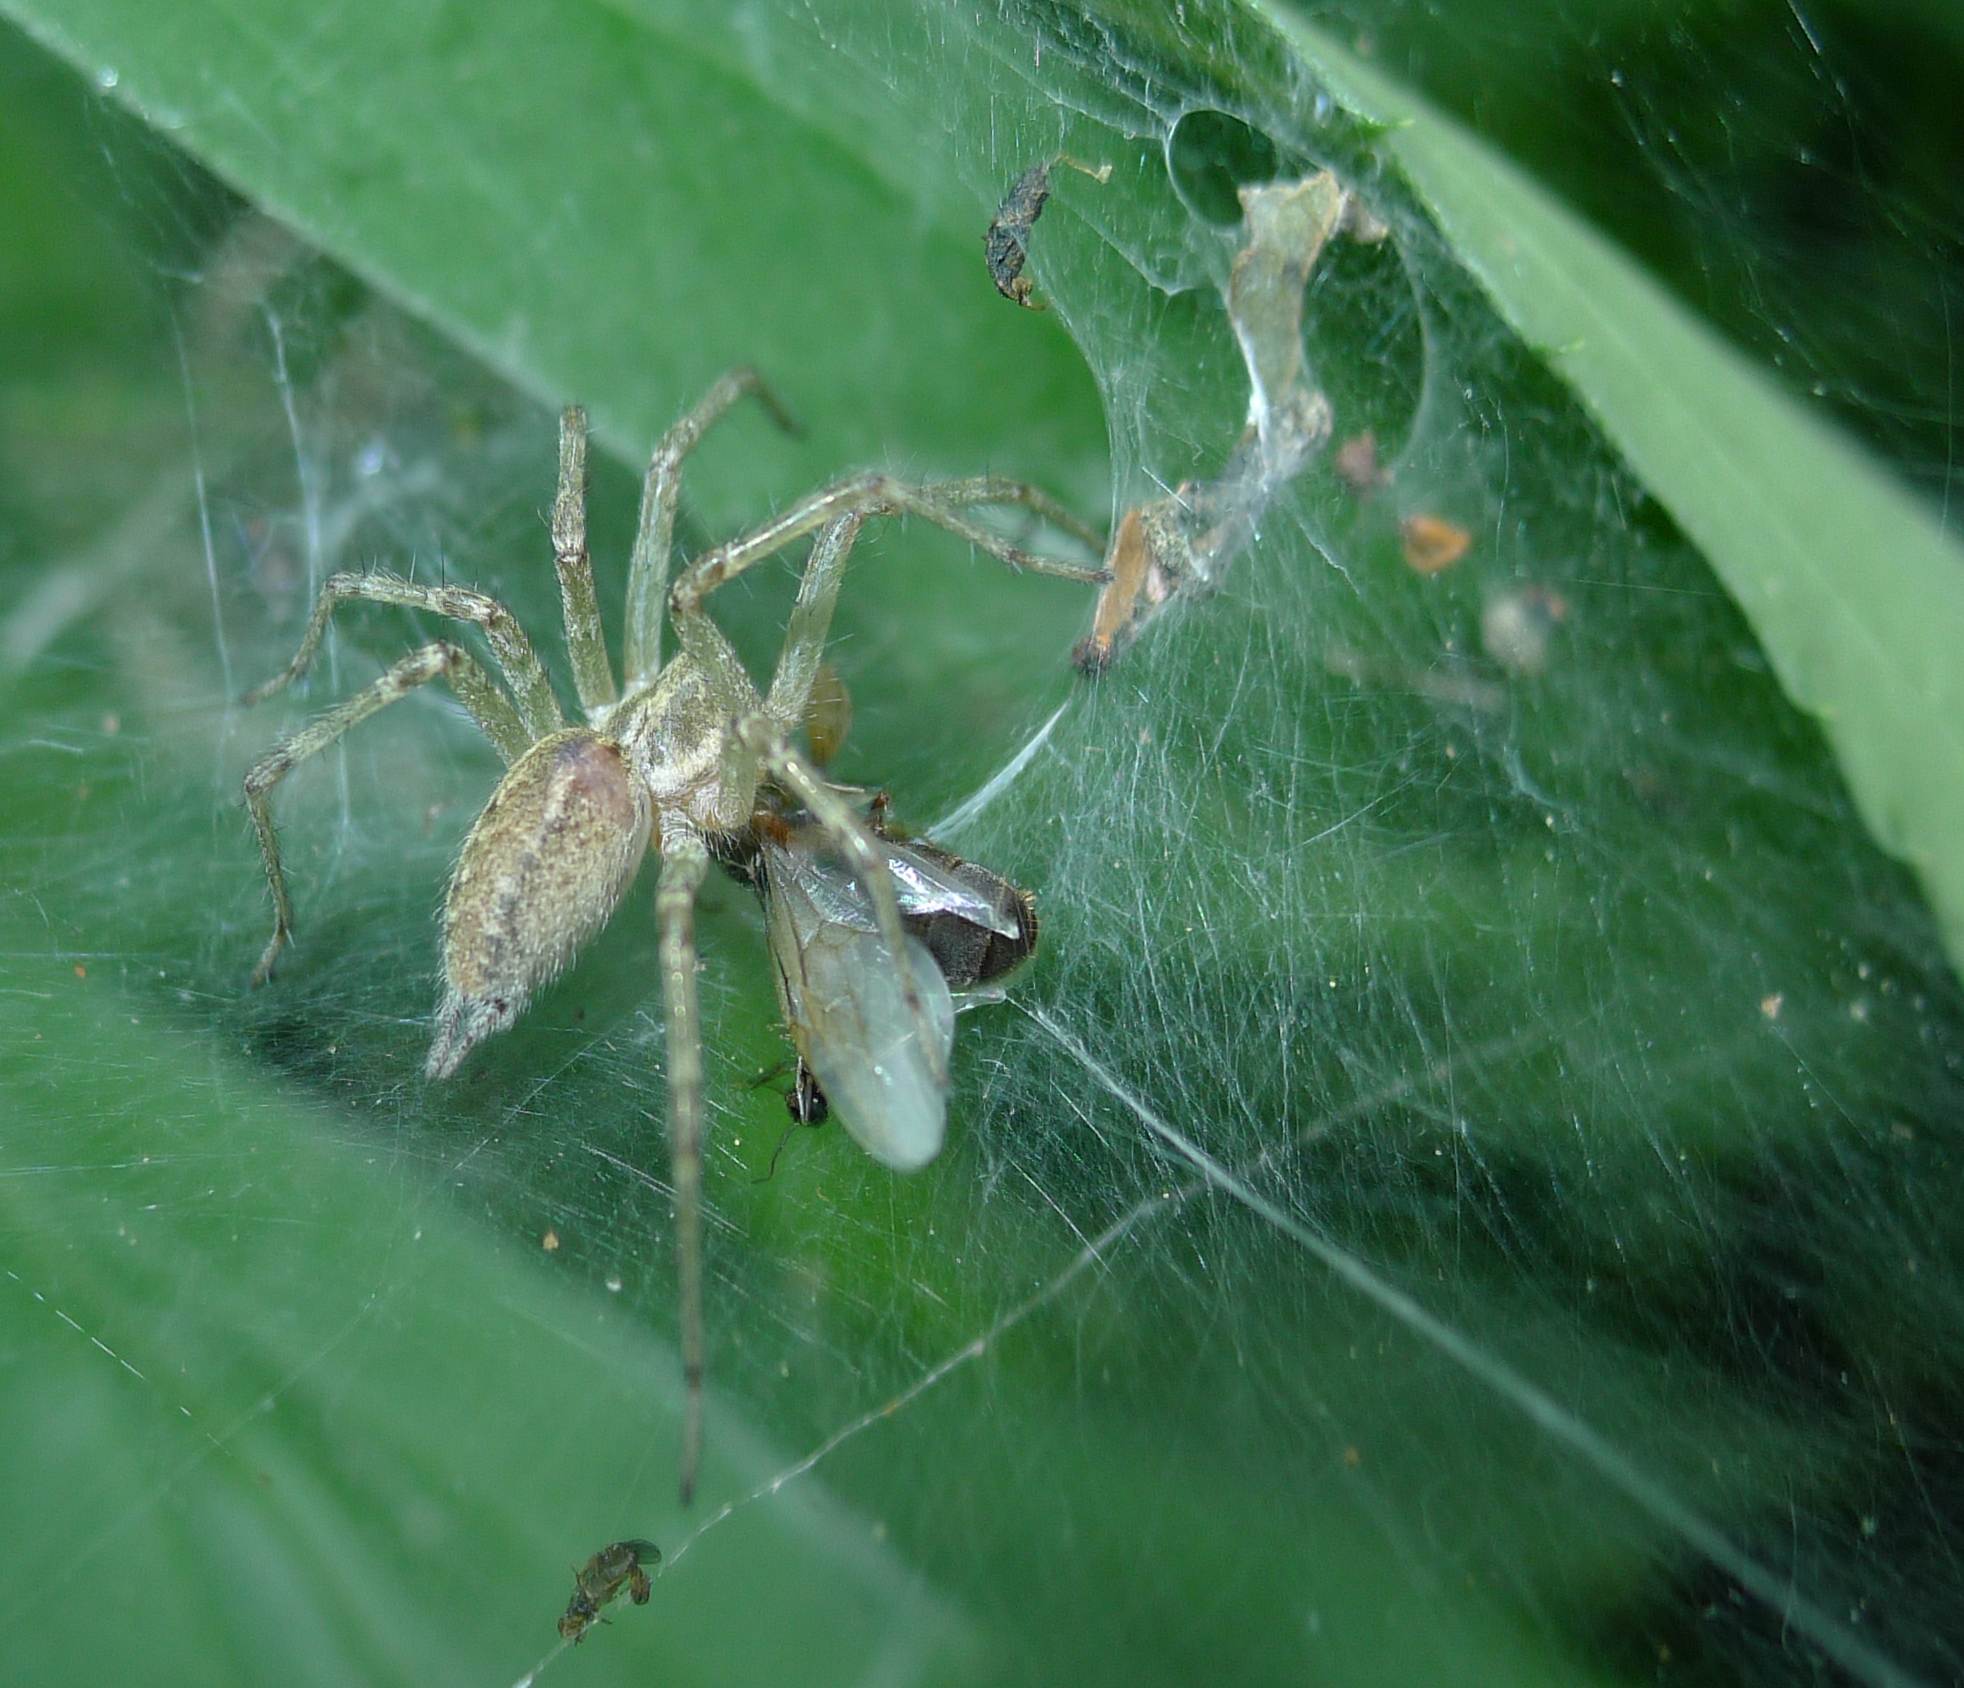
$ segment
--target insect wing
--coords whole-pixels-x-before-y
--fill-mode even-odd
[[[1012,940],[1021,936],[1021,926],[1014,915],[960,873],[964,865],[951,858],[945,861],[909,846],[889,842],[886,847],[890,871],[895,879],[902,914],[927,916],[945,914]]]
[[[882,846],[902,916],[927,917],[944,913],[1010,939],[1019,935],[1017,921],[981,890],[958,875],[957,867],[904,843],[886,839]],[[806,894],[824,919],[870,932],[877,928],[870,898],[856,876],[795,846],[783,853],[797,857]]]
[[[938,1049],[936,1061],[921,1047],[905,993],[862,895],[856,902],[840,882],[858,889],[846,870],[814,852],[769,843],[764,850],[764,893],[769,943],[778,972],[784,1016],[802,1056],[847,1130],[874,1159],[898,1170],[916,1170],[935,1158],[945,1136],[945,1093],[933,1074],[946,1071],[953,1038],[954,1006],[947,983],[925,945],[907,938],[906,955]]]

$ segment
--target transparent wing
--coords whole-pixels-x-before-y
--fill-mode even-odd
[[[910,845],[889,839],[882,842],[902,915],[917,916],[949,914],[988,931],[1013,939],[1019,930],[1014,914],[1005,911],[984,891],[958,876],[959,864],[951,864]],[[871,903],[862,885],[849,871],[825,858],[796,853],[811,867],[804,877],[809,897],[827,920],[872,931],[874,924]]]
[[[945,1135],[945,1092],[932,1076],[937,1066],[945,1073],[953,1039],[954,1004],[946,981],[925,945],[908,937],[907,959],[938,1045],[938,1064],[921,1048],[902,984],[866,909],[863,925],[839,887],[842,880],[858,888],[844,868],[814,853],[769,842],[763,849],[763,886],[769,944],[777,969],[785,1019],[798,1049],[842,1124],[871,1156],[896,1170],[916,1170],[935,1158]]]

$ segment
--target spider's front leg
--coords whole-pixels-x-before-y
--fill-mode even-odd
[[[630,769],[618,743],[598,732],[575,728],[541,738],[507,773],[466,840],[447,895],[444,919],[444,984],[425,1073],[432,1078],[448,1077],[477,1043],[514,1023],[538,989],[555,977],[610,918],[629,886],[648,843],[651,813],[648,792]]]
[[[949,532],[1014,570],[1103,585],[1111,580],[1109,569],[1062,562],[1013,546],[974,521],[964,512],[979,505],[1021,505],[1091,545],[1100,543],[1097,535],[1041,490],[1026,484],[991,476],[915,485],[875,471],[850,476],[812,493],[771,520],[698,556],[678,577],[669,594],[670,614],[681,636],[709,593],[805,536],[849,518],[917,516]]]
[[[755,368],[739,367],[720,376],[693,408],[668,430],[656,447],[646,470],[637,531],[631,552],[624,640],[624,670],[630,688],[650,682],[661,667],[661,621],[667,589],[682,464],[706,434],[744,395],[755,396],[782,430],[795,436],[801,432],[797,422]]]

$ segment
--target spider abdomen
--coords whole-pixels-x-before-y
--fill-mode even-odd
[[[613,740],[587,728],[552,733],[533,746],[508,771],[463,845],[447,896],[444,919],[444,982],[426,1074],[436,1079],[452,1074],[473,1046],[514,1022],[536,990],[556,976],[613,914],[645,853],[650,827],[650,799]]]

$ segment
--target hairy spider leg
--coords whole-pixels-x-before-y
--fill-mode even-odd
[[[705,1353],[701,1213],[705,1119],[693,907],[709,863],[707,847],[693,833],[672,829],[661,834],[662,873],[656,897],[669,1066],[671,1175],[675,1205],[680,1344],[685,1387],[680,1483],[681,1503],[690,1503],[698,1478],[703,1440]],[[846,555],[862,518],[852,514],[833,523],[818,537],[805,569],[786,650],[823,646]],[[713,623],[698,614],[677,621],[684,651],[711,672],[737,672],[736,656]],[[815,654],[803,672],[802,689],[808,693],[816,666]],[[893,894],[881,860],[873,876]],[[765,737],[773,741],[782,736],[771,721],[764,720]],[[745,748],[761,761],[762,753],[745,740]],[[784,695],[775,678],[772,695]]]
[[[296,734],[280,742],[253,764],[243,779],[245,801],[256,832],[274,907],[274,930],[250,979],[254,987],[265,982],[291,933],[292,915],[270,802],[271,789],[300,763],[321,751],[359,723],[428,682],[443,677],[507,764],[516,760],[532,740],[514,708],[467,652],[452,643],[435,642],[406,655],[363,691],[321,714]]]
[[[693,910],[710,857],[701,839],[672,827],[661,838],[662,871],[656,898],[667,1028],[672,1176],[676,1191],[679,1318],[686,1391],[681,1490],[690,1499],[699,1467],[703,1422],[704,1324],[702,1297],[701,1179],[704,1112]],[[666,589],[682,462],[706,431],[746,394],[756,394],[780,424],[795,431],[793,420],[753,369],[737,369],[720,378],[689,413],[667,431],[650,459],[630,566],[624,670],[631,693],[651,683],[660,663],[660,620]],[[558,482],[552,514],[552,534],[568,650],[582,707],[592,718],[619,698],[606,653],[586,534],[588,425],[583,409],[570,406],[561,416]],[[518,747],[549,735],[560,723],[547,680],[514,618],[488,598],[448,588],[443,599],[409,597],[418,590],[390,577],[345,576],[331,580],[290,669],[253,696],[267,696],[305,671],[338,600],[359,596],[414,603],[482,625],[521,698],[531,691],[539,712],[551,706],[551,724],[533,725]],[[719,671],[736,662],[713,632],[698,645],[716,644]],[[447,1072],[456,1063],[433,1052],[432,1061]]]
[[[825,508],[831,494],[864,485],[883,493],[871,510],[847,506],[829,517],[808,558],[779,666],[792,663],[789,677],[773,676],[769,695],[784,713],[775,715],[768,700],[762,710],[736,723],[736,733],[746,750],[803,803],[850,863],[872,901],[875,920],[935,1081],[946,1084],[945,1064],[908,957],[906,934],[884,853],[867,826],[788,742],[804,713],[848,556],[867,515],[902,508],[935,509],[942,521],[950,512],[936,500],[942,488],[900,489],[883,477],[860,477],[817,495],[786,518],[712,552],[685,572],[670,601],[681,651],[707,666],[726,659],[728,641],[701,610],[701,596],[820,524],[808,511]],[[1034,491],[989,477],[946,484],[978,501],[1002,502],[1009,491]],[[885,494],[901,491],[911,502],[896,507]],[[707,583],[687,592],[699,573]],[[985,542],[1010,551],[985,533]]]
[[[803,498],[784,513],[703,553],[684,570],[669,594],[670,615],[682,637],[684,620],[698,611],[706,595],[787,546],[842,516],[916,516],[943,528],[1015,570],[1096,584],[1109,581],[1108,570],[1060,562],[1011,545],[961,513],[967,507],[991,504],[1016,504],[1031,508],[1097,545],[1097,536],[1063,511],[1047,493],[1025,483],[989,476],[913,485],[880,472],[867,472],[841,479]]]
[[[739,724],[739,734],[777,780],[799,798],[851,864],[873,901],[875,917],[924,1048],[930,1053],[929,1071],[945,1084],[938,1044],[916,990],[902,922],[884,852],[872,830],[793,747],[790,740],[804,720],[851,548],[865,519],[858,511],[837,518],[820,533],[807,563],[761,716]]]
[[[421,610],[480,628],[514,697],[529,743],[565,725],[546,673],[513,613],[495,598],[463,587],[422,585],[382,572],[336,573],[325,582],[296,653],[284,670],[243,697],[243,704],[256,704],[278,693],[299,678],[310,664],[337,606],[349,600],[388,603]]]
[[[618,692],[606,652],[604,630],[598,606],[587,538],[586,513],[587,471],[587,417],[583,407],[568,407],[560,417],[558,482],[551,517],[551,531],[561,595],[564,632],[581,706],[591,720],[618,700]]]
[[[735,724],[737,737],[751,755],[802,804],[852,865],[873,903],[875,919],[936,1081],[946,1084],[947,1073],[908,959],[907,936],[883,850],[868,826],[789,742],[809,700],[849,553],[868,512],[850,508],[826,521],[806,563],[780,658],[764,706]],[[670,1031],[671,1151],[676,1204],[681,1343],[686,1394],[681,1492],[686,1505],[697,1481],[702,1437],[703,1335],[701,1240],[703,1102],[692,928],[693,901],[704,870],[700,865],[669,866],[670,837],[663,835],[664,872],[658,897]],[[672,612],[683,652],[714,669],[735,660],[720,630],[701,613],[699,595]],[[771,546],[756,541],[725,571],[712,576],[707,591],[819,523],[814,520],[780,532]],[[979,480],[953,484],[980,500],[998,501],[1007,483]],[[689,838],[690,857],[703,850],[700,841]]]
[[[652,678],[661,664],[662,618],[669,577],[681,464],[708,430],[744,396],[755,396],[782,430],[795,436],[802,431],[793,416],[753,367],[738,367],[720,377],[689,412],[670,427],[655,448],[646,471],[636,535],[630,557],[624,641],[624,672],[630,690]]]
[[[764,704],[765,712],[787,735],[805,724],[844,573],[845,563],[864,518],[853,514],[840,518],[819,534],[805,568]]]
[[[698,1473],[703,1439],[704,1339],[701,1201],[704,1106],[694,915],[697,896],[711,861],[703,841],[690,833],[662,838],[662,863],[656,903],[668,1065],[670,1158],[675,1198],[680,1337],[685,1388],[680,1481],[680,1503],[691,1503]]]
[[[1046,514],[1057,506],[1040,489],[995,477],[977,477],[916,487],[873,473],[849,478],[817,492],[784,515],[708,552],[687,568],[671,593],[671,613],[683,651],[704,654],[722,641],[700,609],[707,594],[820,525],[825,527],[813,547],[762,716],[738,725],[745,743],[786,787],[796,793],[850,861],[872,900],[875,918],[934,1078],[947,1082],[942,1056],[908,959],[905,932],[883,853],[870,830],[788,743],[807,705],[850,550],[867,516],[917,514],[965,538],[1007,565],[1084,580],[1107,579],[1106,571],[1056,563],[1012,547],[959,515],[970,504],[1021,503]]]

